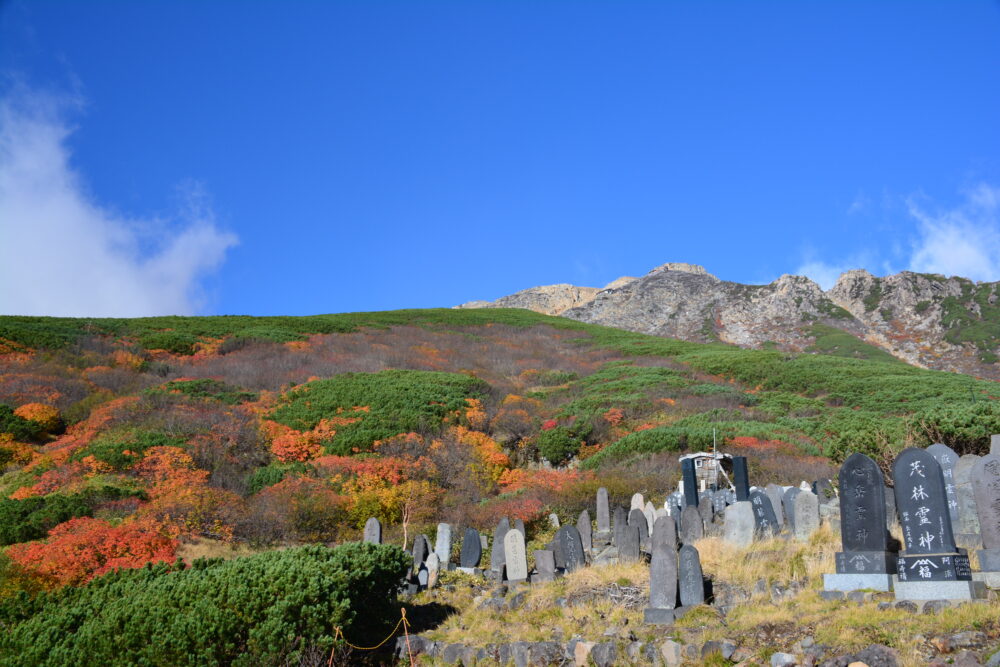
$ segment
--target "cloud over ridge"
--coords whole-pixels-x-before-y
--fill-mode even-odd
[[[797,274],[809,276],[824,289],[829,289],[844,271],[857,268],[865,268],[881,274],[896,272],[890,264],[901,264],[910,271],[963,277],[978,281],[1000,281],[1000,187],[981,183],[963,192],[964,200],[951,208],[931,210],[915,196],[906,200],[906,213],[916,225],[911,235],[902,244],[908,248],[894,262],[878,261],[868,253],[853,256],[843,261],[820,259],[812,251],[796,270]]]
[[[67,100],[29,90],[21,86],[0,99],[0,314],[27,315],[130,317],[197,313],[202,305],[202,280],[224,262],[226,251],[237,243],[237,236],[219,229],[209,208],[192,205],[174,220],[130,219],[95,201],[70,163],[70,152],[66,142],[72,131],[64,116]]]

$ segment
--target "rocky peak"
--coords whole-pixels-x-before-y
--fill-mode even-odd
[[[666,263],[651,270],[647,275],[651,275],[668,271],[680,272],[707,276],[716,280],[719,279],[707,271],[703,266],[685,263]]]
[[[519,307],[596,324],[693,341],[719,340],[747,347],[775,346],[788,351],[817,351],[878,358],[881,350],[914,365],[1000,379],[1000,283],[977,283],[964,278],[909,272],[880,277],[860,268],[843,273],[833,287],[825,292],[806,276],[784,275],[767,285],[747,285],[718,279],[701,266],[683,263],[666,263],[638,278],[622,277],[599,289],[562,284],[531,288],[490,303],[484,307]],[[473,302],[462,307],[478,307],[483,302]]]

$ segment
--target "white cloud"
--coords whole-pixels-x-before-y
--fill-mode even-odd
[[[237,236],[219,230],[208,207],[190,206],[173,220],[128,218],[96,202],[88,193],[81,177],[70,165],[70,154],[66,141],[72,131],[64,112],[71,101],[20,88],[0,100],[0,310],[1,314],[128,317],[168,314],[191,314],[198,311],[202,303],[201,281],[224,261],[226,250],[237,243]],[[197,192],[189,193],[197,205]]]
[[[980,184],[964,192],[964,201],[952,208],[931,211],[914,196],[906,199],[906,209],[916,226],[910,235],[888,241],[887,256],[878,257],[869,252],[851,255],[844,260],[828,261],[817,257],[817,253],[811,249],[804,253],[805,259],[795,272],[811,278],[825,290],[833,286],[840,275],[850,269],[864,268],[881,276],[896,272],[902,266],[911,271],[964,277],[979,281],[1000,281],[1000,188],[986,184]]]
[[[806,262],[799,266],[795,271],[795,275],[802,275],[809,278],[819,285],[822,289],[827,290],[832,287],[843,272],[856,267],[854,266],[829,264],[822,261],[815,260]]]
[[[909,268],[914,271],[966,277],[974,280],[993,281],[1000,279],[1000,188],[981,184],[966,192],[964,203],[952,209],[929,212],[911,198],[907,203],[909,213],[919,222],[918,236],[913,243]]]

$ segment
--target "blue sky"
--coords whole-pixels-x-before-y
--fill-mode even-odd
[[[879,275],[909,268],[1000,280],[1000,2],[281,2],[0,2],[0,312],[74,315],[180,313],[300,314],[450,305],[559,281],[598,286],[669,261],[699,263],[723,279],[760,283],[801,271],[828,285],[842,269],[864,267]]]

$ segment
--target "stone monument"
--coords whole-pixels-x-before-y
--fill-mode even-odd
[[[905,552],[900,554],[897,561],[898,578],[893,585],[897,599],[971,599],[985,596],[985,585],[981,582],[973,582],[968,556],[958,551],[954,542],[944,478],[938,463],[931,453],[917,448],[907,448],[898,455],[893,465],[896,503],[904,539]]]

